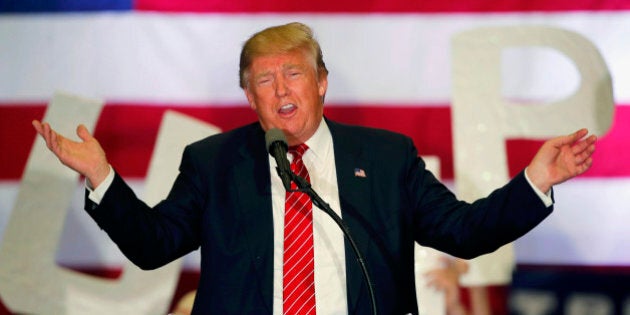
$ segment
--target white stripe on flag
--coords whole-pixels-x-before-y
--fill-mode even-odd
[[[27,15],[3,16],[0,22],[0,94],[0,101],[23,100],[46,100],[58,89],[105,99],[129,101],[243,103],[244,97],[237,84],[238,56],[242,42],[255,31],[267,26],[295,20],[304,21],[313,27],[323,47],[326,61],[331,72],[327,99],[333,103],[374,103],[385,102],[398,104],[443,103],[450,99],[450,39],[455,33],[483,26],[544,25],[566,28],[584,35],[600,49],[613,75],[617,101],[630,103],[630,62],[626,53],[630,48],[630,11],[608,12],[574,13],[444,14],[332,15],[266,14],[255,15],[169,14],[137,13],[116,14],[108,13],[84,15]],[[536,76],[549,82],[568,82],[567,90],[578,81],[567,79],[575,75],[555,68]],[[535,85],[543,95],[556,93],[557,86]],[[508,69],[507,73],[519,71],[517,67]]]

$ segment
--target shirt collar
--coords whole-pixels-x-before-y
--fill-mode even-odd
[[[305,143],[308,145],[309,149],[306,153],[311,152],[314,156],[316,161],[323,161],[330,155],[332,148],[332,136],[330,131],[323,117],[318,128],[311,138],[308,139]]]

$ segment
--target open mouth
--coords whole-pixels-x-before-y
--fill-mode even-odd
[[[285,115],[293,113],[297,108],[295,104],[290,103],[282,106],[279,110],[279,114]]]

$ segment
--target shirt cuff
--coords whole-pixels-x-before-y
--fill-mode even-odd
[[[100,185],[95,188],[92,188],[88,180],[86,178],[85,184],[86,188],[89,192],[88,197],[90,200],[96,204],[100,204],[101,201],[106,192],[111,185],[115,177],[115,173],[110,164],[109,168],[109,172],[107,176]]]
[[[524,171],[524,175],[527,181],[534,191],[544,204],[547,207],[551,207],[549,206],[553,205],[553,200],[551,196],[551,188],[546,194],[539,190],[531,181],[527,175],[527,171]]]

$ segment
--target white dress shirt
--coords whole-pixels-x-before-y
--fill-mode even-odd
[[[343,233],[333,220],[320,209],[313,205],[313,224],[316,310],[317,314],[348,314],[347,305],[344,239]],[[309,174],[312,187],[320,196],[341,217],[332,136],[323,118],[316,132],[306,143],[309,148],[302,157]],[[285,190],[281,180],[277,175],[275,159],[271,158],[270,163],[272,200],[274,232],[274,250],[273,315],[282,315],[283,298],[282,294],[284,225],[285,205]],[[287,154],[290,162],[293,158],[291,154]]]

